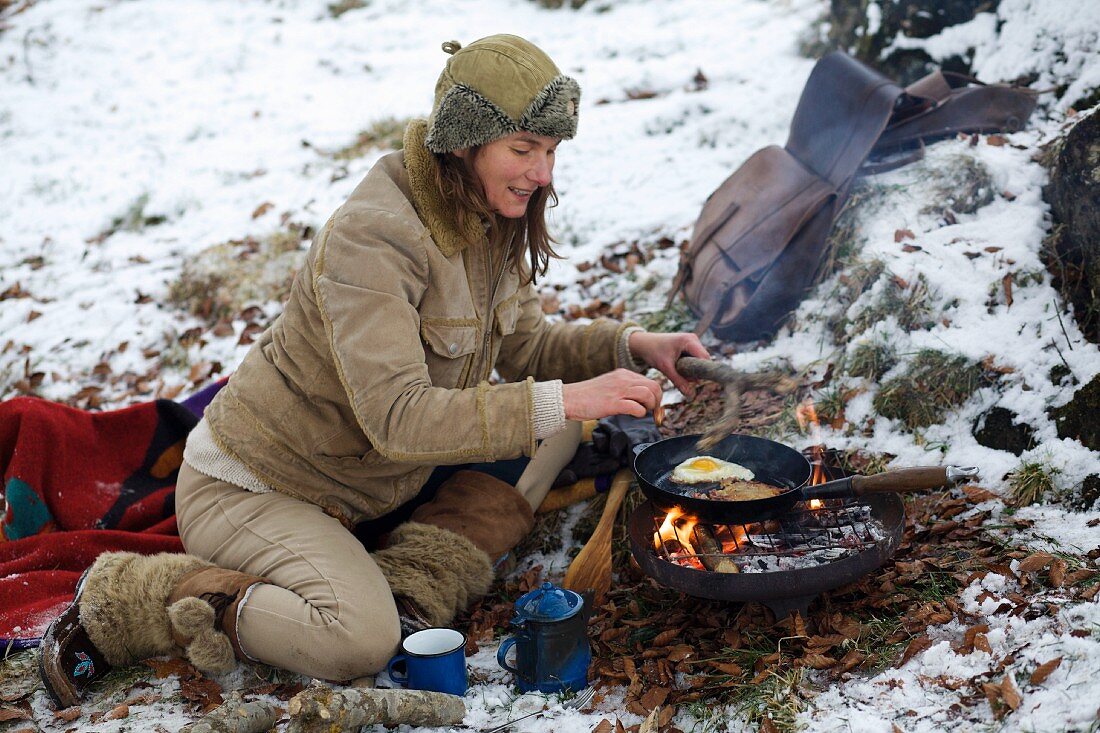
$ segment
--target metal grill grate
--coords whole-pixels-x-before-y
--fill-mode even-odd
[[[885,537],[885,531],[868,506],[853,500],[837,500],[826,501],[822,507],[810,509],[806,504],[799,504],[781,518],[757,523],[739,524],[696,523],[687,515],[674,520],[664,539],[659,539],[666,515],[662,512],[655,513],[652,520],[652,546],[657,556],[667,561],[703,569],[731,572],[776,570],[824,564],[876,546]],[[769,561],[768,558],[790,558],[785,562]],[[729,566],[730,560],[738,565],[736,571]],[[806,562],[796,562],[796,558],[804,558]]]

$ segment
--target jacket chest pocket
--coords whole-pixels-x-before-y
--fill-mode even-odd
[[[515,332],[517,324],[519,311],[519,304],[518,297],[514,296],[500,303],[495,310],[495,322],[496,328],[500,336],[507,336]]]
[[[442,319],[438,321],[425,317],[421,323],[421,337],[426,347],[425,358],[433,386],[449,388],[464,387],[477,348],[479,329],[478,322],[474,319],[462,319],[459,323],[455,323],[455,319]]]

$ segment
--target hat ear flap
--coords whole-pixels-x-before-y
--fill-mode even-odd
[[[572,139],[576,134],[580,88],[575,80],[567,76],[559,75],[543,88],[526,109],[520,120],[520,128],[536,134],[563,139]]]
[[[515,132],[518,128],[512,119],[497,105],[470,87],[462,84],[456,84],[443,95],[438,108],[433,115],[425,142],[426,148],[435,153],[443,153],[482,145]]]

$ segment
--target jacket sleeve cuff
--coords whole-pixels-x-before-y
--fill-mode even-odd
[[[540,382],[535,382],[532,387],[533,405],[534,439],[543,440],[556,434],[566,427],[566,422],[562,387],[563,383],[560,379]]]
[[[636,359],[629,349],[629,339],[631,335],[636,332],[645,332],[644,328],[637,326],[628,326],[622,330],[617,346],[616,364],[621,367],[626,368],[638,373],[643,373],[649,368],[646,364]]]

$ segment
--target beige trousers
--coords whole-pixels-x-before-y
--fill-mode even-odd
[[[271,583],[255,586],[239,612],[237,631],[243,651],[255,660],[291,671],[327,680],[346,680],[378,673],[397,650],[401,638],[396,607],[384,577],[363,545],[337,520],[318,507],[277,492],[258,493],[203,475],[185,463],[180,469],[175,496],[177,523],[185,551],[220,566],[267,578]],[[574,455],[581,436],[580,423],[570,423],[567,429],[543,443],[516,485],[535,508],[541,503],[556,476]]]

